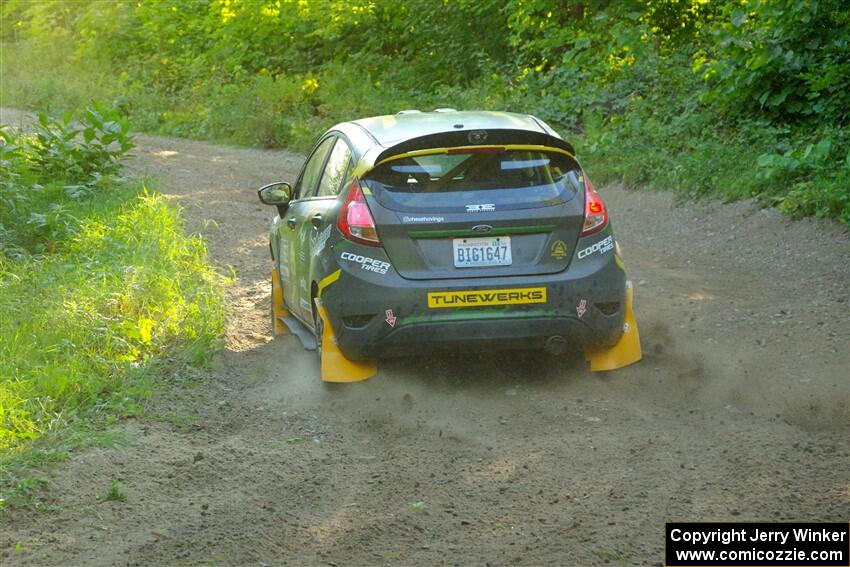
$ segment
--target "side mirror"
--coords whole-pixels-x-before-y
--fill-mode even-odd
[[[275,182],[263,186],[258,189],[258,196],[261,202],[268,205],[287,206],[292,198],[292,186],[287,182]]]

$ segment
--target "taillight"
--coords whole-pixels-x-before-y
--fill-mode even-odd
[[[607,210],[600,196],[595,190],[591,182],[585,174],[585,218],[581,236],[587,236],[596,232],[604,228],[608,222],[608,215]]]
[[[337,225],[342,234],[347,238],[353,241],[370,246],[381,246],[381,242],[376,229],[374,221],[359,182],[356,178],[349,187],[338,216]]]

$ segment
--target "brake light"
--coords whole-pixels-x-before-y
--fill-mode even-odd
[[[343,236],[352,241],[371,246],[381,246],[381,242],[377,232],[374,220],[369,209],[358,179],[355,179],[349,187],[338,216],[337,225]]]
[[[591,182],[585,174],[585,218],[581,236],[588,236],[604,228],[608,222],[608,215],[607,210],[600,196],[595,190]]]

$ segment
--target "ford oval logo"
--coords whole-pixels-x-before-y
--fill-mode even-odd
[[[468,135],[468,139],[471,144],[481,144],[486,141],[488,136],[487,131],[483,130],[478,130],[474,131],[470,131]]]
[[[486,233],[490,232],[493,228],[492,226],[483,224],[481,225],[477,225],[472,228],[473,231],[477,233]]]

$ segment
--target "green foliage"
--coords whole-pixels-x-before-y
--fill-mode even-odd
[[[4,509],[7,502],[9,506],[19,506],[24,505],[31,501],[38,490],[48,482],[44,479],[39,477],[27,477],[17,478],[8,479],[3,490],[0,494],[0,512]],[[20,549],[16,548],[16,552],[22,551],[22,546]]]
[[[54,249],[78,222],[67,202],[84,198],[114,182],[120,168],[120,161],[134,145],[126,121],[118,116],[117,112],[93,101],[80,117],[78,121],[74,121],[72,112],[66,112],[61,119],[52,118],[43,112],[39,114],[39,122],[34,134],[15,133],[10,127],[0,127],[0,235],[5,236],[0,243],[0,251],[12,253],[22,247],[32,250],[40,248]]]
[[[132,184],[98,199],[99,203],[68,203],[69,210],[78,221],[64,250],[41,256],[24,255],[14,258],[0,256],[0,311],[4,320],[4,332],[0,338],[0,449],[16,446],[21,440],[33,439],[75,414],[79,409],[104,404],[121,411],[133,411],[132,399],[145,393],[146,367],[169,353],[187,357],[186,363],[204,363],[215,349],[222,333],[223,311],[219,278],[207,264],[202,241],[184,236],[179,211],[160,197]]]
[[[121,118],[116,109],[107,109],[99,103],[93,101],[79,119],[79,124],[72,123],[73,114],[67,111],[60,120],[50,119],[45,112],[39,113],[39,127],[36,131],[34,140],[23,138],[25,147],[30,146],[30,167],[37,175],[41,182],[63,177],[71,183],[89,188],[95,187],[104,175],[114,175],[120,170],[119,162],[133,146],[127,121]]]
[[[716,39],[704,68],[711,88],[705,93],[705,100],[717,100],[727,112],[758,112],[776,119],[800,120],[812,118],[831,124],[846,124],[850,116],[850,12],[843,0],[746,0],[726,3],[721,23],[712,30]]]
[[[4,321],[0,342],[0,492],[8,502],[27,495],[30,486],[9,459],[46,434],[76,423],[135,414],[160,370],[158,361],[166,358],[188,364],[206,364],[223,335],[224,313],[221,277],[208,265],[203,241],[185,235],[180,210],[136,181],[120,180],[118,161],[132,145],[126,124],[110,110],[95,103],[76,122],[68,115],[59,120],[42,115],[37,132],[28,136],[4,127],[0,151],[0,165],[3,169],[0,215],[0,320]]]
[[[11,4],[0,14],[17,43],[4,46],[7,76],[0,89],[15,104],[61,108],[79,104],[84,92],[112,100],[142,128],[161,133],[307,151],[320,131],[336,122],[408,108],[484,108],[534,113],[570,136],[596,176],[673,189],[687,196],[717,194],[729,199],[755,196],[788,212],[848,219],[846,173],[840,157],[847,152],[845,130],[850,119],[850,15],[839,0],[574,0],[558,3],[542,0],[365,1],[171,0],[148,2],[81,0],[58,9],[53,3]],[[829,158],[818,158],[818,143],[831,139]],[[15,61],[36,61],[25,68]]]
[[[122,483],[116,480],[113,480],[109,488],[103,498],[106,501],[122,502],[126,501],[127,497],[126,492]]]

